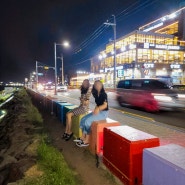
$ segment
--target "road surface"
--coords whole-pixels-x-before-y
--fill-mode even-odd
[[[162,123],[166,126],[167,126],[180,130],[185,130],[185,110],[183,109],[179,111],[163,111],[156,113],[149,113],[142,110],[136,108],[122,107],[117,103],[115,93],[113,92],[107,92],[110,111],[109,116],[111,118],[120,121],[120,122],[125,120],[122,120],[123,114],[128,116],[137,118],[141,120],[148,121],[149,123],[158,124],[158,122]],[[61,100],[65,100],[74,104],[78,105],[79,103],[80,91],[77,89],[71,89],[67,91],[69,92],[58,92],[57,95]],[[90,103],[90,108],[92,111],[95,106],[93,97],[91,97]],[[44,91],[44,93],[49,94],[47,95],[53,94],[53,91]]]

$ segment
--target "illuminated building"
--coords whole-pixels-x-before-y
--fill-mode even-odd
[[[164,78],[169,77],[174,84],[185,83],[185,5],[184,7],[168,15],[164,16],[141,27],[137,30],[130,33],[116,40],[116,61],[117,65],[116,69],[117,75],[117,80],[121,79],[130,78],[154,78],[159,77]],[[114,51],[112,42],[106,46],[105,50],[100,52],[99,56],[92,58],[91,63],[91,73],[105,73],[105,83],[110,86],[113,82],[113,51]]]

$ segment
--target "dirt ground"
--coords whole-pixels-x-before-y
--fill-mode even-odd
[[[112,175],[105,167],[101,161],[98,169],[96,166],[96,161],[95,156],[94,156],[89,152],[88,148],[78,148],[75,144],[72,138],[70,141],[66,141],[61,139],[61,135],[63,134],[65,127],[59,122],[55,116],[54,116],[43,114],[44,122],[44,126],[52,140],[53,145],[61,151],[68,164],[74,171],[77,176],[79,176],[80,181],[78,185],[119,185],[121,184],[119,180]]]

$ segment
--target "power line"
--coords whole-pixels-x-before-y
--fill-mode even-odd
[[[117,22],[121,21],[122,19],[130,16],[136,13],[149,6],[157,2],[158,1],[160,0],[153,0],[155,1],[148,0],[144,2],[138,6],[129,11],[124,13],[123,11],[124,14],[122,15],[120,14],[117,18]]]
[[[108,28],[106,26],[102,24],[98,29],[97,29],[86,39],[77,47],[75,48],[74,52],[75,54],[79,52],[84,49],[96,39]]]
[[[140,3],[140,0],[139,0],[134,3],[133,3],[128,7],[116,15],[117,19],[117,22],[120,22],[122,19],[132,15],[142,10],[142,9],[147,7],[157,2],[159,0],[153,0],[155,1],[148,0],[142,3]],[[76,54],[80,52],[86,48],[96,39],[102,35],[102,34],[107,28],[107,26],[103,24],[102,24],[88,37],[80,44],[79,45],[79,46],[74,49],[75,53],[73,54]],[[85,59],[87,60],[82,61],[82,63],[87,61],[90,59]],[[80,62],[75,65],[77,65],[81,64],[81,62]],[[110,20],[113,18],[108,19]],[[85,58],[84,56],[82,59]],[[85,55],[88,56],[88,55],[89,54]],[[138,4],[139,3],[141,4]]]

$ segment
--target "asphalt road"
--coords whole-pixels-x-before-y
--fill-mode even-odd
[[[125,107],[120,107],[117,102],[116,99],[115,93],[113,92],[107,92],[109,105],[110,110],[114,110],[114,115],[112,111],[111,116],[111,118],[119,121],[119,116],[121,119],[121,116],[123,113],[127,115],[148,121],[153,122],[157,124],[158,122],[163,123],[172,127],[184,130],[185,128],[185,109],[184,109],[177,111],[163,111],[156,113],[150,113],[146,112],[143,110],[135,108]],[[79,104],[80,91],[77,89],[71,89],[67,91],[69,92],[58,92],[58,96],[67,101],[77,105]],[[91,102],[90,106],[91,110],[95,107],[94,100],[92,96],[90,102]],[[52,91],[47,91],[46,94],[48,93],[49,95],[51,92]],[[116,110],[116,115],[115,113]]]

